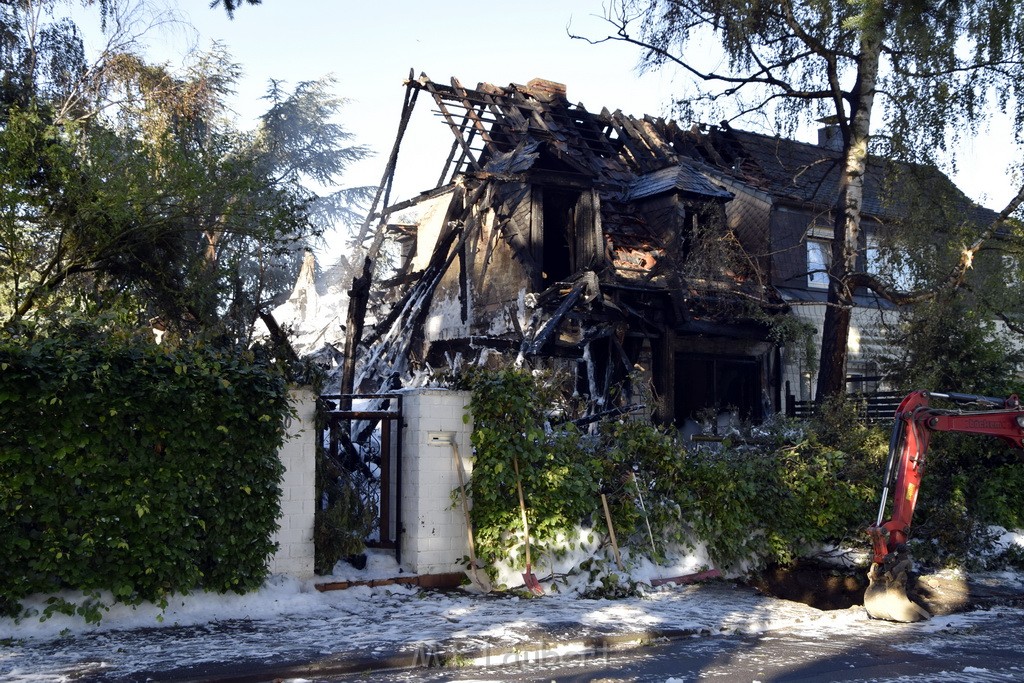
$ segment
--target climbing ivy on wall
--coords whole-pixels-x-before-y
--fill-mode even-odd
[[[81,323],[41,339],[24,332],[0,338],[0,545],[5,551],[0,567],[0,614],[17,615],[22,597],[74,588],[94,597],[106,589],[120,602],[164,601],[169,593],[198,589],[242,592],[259,586],[266,575],[279,508],[281,465],[278,456],[289,411],[285,379],[275,366],[251,351],[219,348],[199,343],[160,347],[146,337],[106,332]],[[76,606],[57,600],[52,607],[100,618],[94,598]]]
[[[539,548],[549,546],[563,533],[569,533],[592,508],[597,494],[597,485],[586,459],[579,433],[571,425],[553,430],[545,430],[546,412],[557,398],[557,390],[527,373],[509,369],[500,371],[469,371],[461,379],[472,391],[470,408],[475,426],[471,437],[475,455],[471,485],[473,504],[472,514],[480,552],[486,562],[507,558],[522,564],[524,551],[515,469],[517,464],[527,509],[532,542]]]

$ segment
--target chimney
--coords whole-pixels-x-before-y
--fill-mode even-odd
[[[843,137],[839,125],[827,125],[818,129],[818,146],[834,151],[842,152],[843,148]]]
[[[549,102],[556,99],[567,100],[567,89],[565,84],[560,83],[540,78],[533,78],[527,84],[527,88],[532,95],[540,100]]]

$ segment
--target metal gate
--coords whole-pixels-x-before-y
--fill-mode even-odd
[[[350,476],[354,487],[369,505],[377,507],[376,522],[366,541],[366,546],[393,549],[397,562],[401,563],[400,535],[402,527],[400,499],[401,491],[401,459],[402,399],[400,394],[375,394],[323,395],[319,399],[318,441],[325,449],[326,455],[340,470]]]

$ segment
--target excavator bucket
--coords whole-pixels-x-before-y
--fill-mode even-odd
[[[931,615],[928,611],[910,599],[907,593],[907,572],[909,562],[903,567],[896,567],[890,571],[885,571],[881,565],[873,562],[868,574],[869,584],[864,593],[864,606],[869,616],[874,619],[908,623],[929,619]]]

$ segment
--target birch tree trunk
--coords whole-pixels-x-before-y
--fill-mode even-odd
[[[828,300],[822,331],[816,398],[819,402],[830,396],[844,392],[846,380],[847,351],[853,304],[854,286],[852,277],[857,271],[857,259],[863,200],[863,190],[870,135],[870,121],[874,100],[882,45],[885,35],[882,2],[866,2],[861,34],[856,83],[850,99],[851,113],[849,124],[845,127],[844,164],[834,216],[834,233],[829,278]]]

